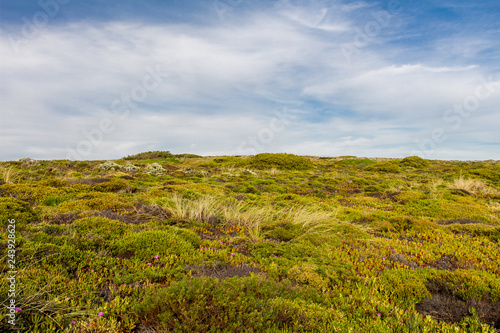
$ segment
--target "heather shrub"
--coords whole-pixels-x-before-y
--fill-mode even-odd
[[[80,249],[87,250],[97,250],[101,248],[108,248],[113,240],[119,239],[129,231],[130,227],[126,224],[122,222],[108,219],[103,217],[86,217],[76,220],[71,226],[71,231],[73,231],[75,236],[75,242]]]
[[[147,160],[165,158],[171,158],[174,156],[168,151],[151,151],[147,152],[144,152],[133,155],[129,155],[129,156],[123,158],[123,160]]]
[[[350,158],[348,159],[343,159],[338,162],[337,161],[337,165],[342,166],[358,166],[362,167],[370,165],[377,163],[376,162],[370,159],[362,158]]]
[[[384,162],[379,162],[368,166],[363,169],[367,171],[368,171],[384,173],[397,173],[401,172],[401,170],[398,164],[392,161],[388,161]]]
[[[412,167],[418,169],[426,168],[430,165],[428,161],[417,156],[411,156],[403,159],[400,163],[402,165],[408,167]]]
[[[14,219],[16,227],[20,227],[25,225],[28,223],[37,221],[37,217],[28,203],[22,201],[15,198],[7,197],[0,197],[0,224],[1,228],[6,228],[9,223],[8,221]]]
[[[155,230],[151,230],[133,234],[117,241],[114,246],[114,253],[123,257],[134,257],[143,260],[147,260],[152,258],[156,255],[164,256],[169,255],[183,255],[193,253],[194,249],[192,236],[183,237],[182,233],[177,233],[170,231],[163,230],[159,231]]]
[[[106,182],[100,183],[94,186],[94,190],[101,192],[117,192],[121,190],[125,189],[129,186],[127,181],[123,179],[110,179],[112,180]]]
[[[262,153],[251,157],[247,160],[242,162],[240,166],[256,169],[262,170],[275,168],[281,170],[305,170],[312,169],[314,165],[308,157],[299,156],[292,154],[280,153],[276,154],[268,153]]]
[[[302,227],[296,223],[288,222],[278,222],[271,225],[261,226],[261,230],[264,236],[267,238],[275,239],[281,241],[289,241],[298,236],[302,234]]]
[[[289,281],[277,282],[257,277],[244,277],[242,278],[227,278],[221,281],[211,278],[199,278],[185,279],[171,284],[167,287],[151,290],[140,304],[135,307],[134,312],[146,322],[157,323],[154,328],[179,332],[238,332],[243,326],[247,331],[262,332],[267,331],[276,325],[283,327],[299,327],[314,331],[318,331],[321,324],[329,319],[333,319],[333,311],[329,311],[320,293],[310,288],[301,288],[293,287]]]

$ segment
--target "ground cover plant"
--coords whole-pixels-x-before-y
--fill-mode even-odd
[[[500,161],[467,162],[427,160],[412,156],[401,159],[375,159],[350,156],[321,158],[283,154],[210,157],[157,151],[138,154],[111,161],[37,161],[30,159],[0,163],[0,279],[0,331],[53,332],[482,332],[500,332]],[[7,321],[10,288],[8,260],[14,258],[16,271],[16,324],[13,328]],[[9,244],[9,223],[15,219],[15,249]]]

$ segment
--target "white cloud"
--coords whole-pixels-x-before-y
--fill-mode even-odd
[[[237,23],[199,27],[187,23],[148,25],[128,22],[76,23],[65,26],[48,26],[39,36],[23,44],[19,54],[14,54],[5,31],[0,30],[1,116],[0,131],[2,158],[9,159],[31,155],[35,158],[66,158],[69,146],[73,149],[88,138],[82,133],[97,130],[103,118],[110,117],[116,130],[103,135],[101,142],[82,158],[116,158],[144,150],[159,149],[202,154],[237,154],[239,145],[269,126],[275,110],[290,107],[295,108],[292,123],[266,144],[259,143],[259,151],[284,151],[312,155],[407,156],[416,139],[426,140],[432,128],[450,126],[442,121],[443,111],[472,93],[486,70],[477,64],[453,65],[434,65],[423,62],[410,62],[401,66],[385,59],[383,45],[360,50],[361,54],[357,61],[347,65],[339,45],[353,34],[350,29],[353,25],[346,13],[368,7],[364,1],[343,7],[338,1],[327,6],[321,1],[311,1],[311,7],[295,6],[284,0],[272,12],[251,14]],[[500,94],[500,86],[495,94],[481,105],[481,115],[476,115],[459,130],[478,129],[468,138],[494,141],[496,107]],[[112,110],[113,101],[141,90],[150,69],[161,69],[161,84],[131,108],[129,116],[121,119]],[[453,147],[450,142],[442,145],[442,149],[449,149],[450,156],[462,147]]]

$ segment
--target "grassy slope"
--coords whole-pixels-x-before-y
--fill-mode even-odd
[[[7,300],[7,219],[16,219],[17,306],[21,308],[17,321],[18,328],[41,332],[240,332],[495,332],[500,326],[500,165],[499,161],[473,162],[425,161],[415,158],[401,160],[342,158],[300,158],[290,155],[262,155],[258,158],[175,156],[164,153],[138,155],[115,161],[32,161],[0,163],[0,215],[1,233],[0,330],[6,331],[5,307]]]

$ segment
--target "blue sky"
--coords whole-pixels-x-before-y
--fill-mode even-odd
[[[413,155],[434,159],[481,160],[500,158],[499,112],[500,96],[500,3],[496,1],[426,1],[404,0],[367,1],[288,0],[122,1],[67,0],[15,1],[0,0],[0,160],[14,160],[24,157],[40,159],[114,159],[143,151],[158,150],[205,155],[244,155],[265,152],[285,152],[306,155],[329,156],[403,157]]]

